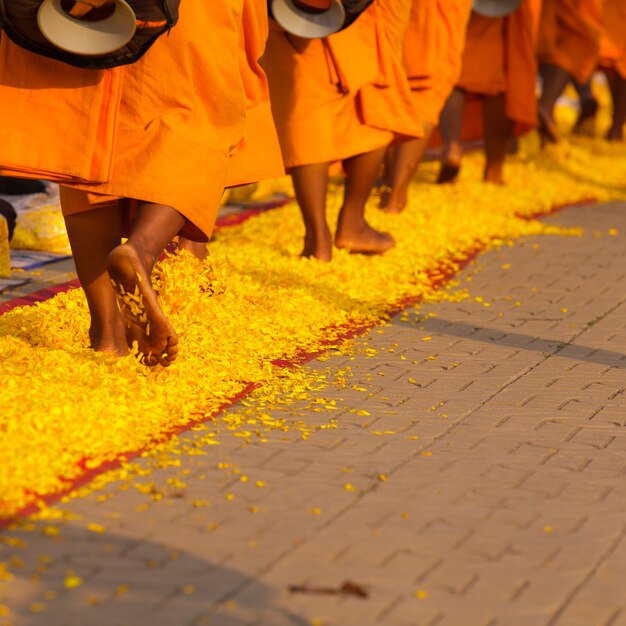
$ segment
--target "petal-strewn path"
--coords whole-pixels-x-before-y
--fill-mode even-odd
[[[461,274],[458,287],[469,295],[426,304],[306,368],[333,381],[299,398],[264,397],[230,411],[234,425],[237,412],[258,411],[286,423],[285,428],[230,430],[228,418],[209,428],[182,436],[178,445],[130,465],[124,476],[0,536],[0,624],[20,626],[307,626],[623,626],[626,622],[626,504],[626,205],[616,203],[567,209],[545,221],[586,228],[583,237],[538,236],[484,254]]]

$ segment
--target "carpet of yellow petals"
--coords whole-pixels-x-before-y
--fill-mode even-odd
[[[408,208],[402,215],[387,215],[377,210],[375,197],[367,214],[376,227],[391,231],[399,245],[382,257],[365,257],[337,251],[331,264],[299,258],[303,233],[298,207],[293,203],[219,232],[211,247],[211,266],[184,255],[163,261],[156,281],[163,307],[180,335],[180,357],[170,369],[146,369],[132,357],[116,359],[87,350],[88,313],[80,289],[34,306],[17,309],[0,317],[0,517],[9,517],[44,495],[60,491],[83,473],[121,455],[149,447],[189,423],[208,418],[251,383],[270,386],[278,380],[297,394],[321,382],[288,375],[271,361],[293,358],[303,352],[315,352],[351,329],[381,322],[397,304],[433,293],[433,276],[454,272],[462,261],[479,250],[530,234],[577,234],[527,219],[563,205],[589,199],[626,198],[626,158],[622,147],[583,137],[540,152],[535,137],[523,140],[520,152],[507,167],[508,186],[499,187],[480,183],[482,159],[478,154],[466,157],[459,184],[441,187],[425,183],[434,180],[435,165],[426,165],[413,185]],[[334,220],[341,200],[339,188],[330,192],[330,216]],[[258,422],[268,428],[281,427],[268,417],[261,415]]]

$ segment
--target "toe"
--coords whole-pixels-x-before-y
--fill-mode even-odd
[[[154,367],[159,364],[159,360],[155,355],[149,354],[147,355],[141,355],[141,360],[140,358],[141,363],[149,367]]]

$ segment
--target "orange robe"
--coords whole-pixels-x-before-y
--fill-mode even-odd
[[[226,184],[227,187],[243,185],[265,179],[282,177],[285,173],[281,151],[272,115],[267,77],[260,64],[260,60],[264,53],[268,36],[267,3],[256,0],[245,0],[240,34],[239,63],[246,100],[246,112],[243,138],[231,157]]]
[[[600,65],[605,68],[614,69],[622,78],[626,79],[626,2],[623,0],[604,0],[603,13],[603,27],[600,42]]]
[[[398,50],[385,27],[383,12],[375,2],[348,29],[323,39],[306,40],[289,35],[274,22],[270,27],[270,34],[263,64],[269,79],[273,111],[286,167],[338,161],[383,147],[399,136],[421,136],[422,129],[413,112],[408,86]]]
[[[92,207],[111,201],[111,197],[128,198],[176,207],[205,237],[211,234],[233,153],[245,132],[246,96],[238,53],[245,6],[250,2],[265,6],[264,0],[222,0],[218,2],[187,0],[181,4],[179,22],[169,35],[161,37],[137,64],[104,71],[82,70],[26,52],[3,37],[0,43],[0,115],[12,123],[0,125],[0,172],[7,174],[48,179],[88,191]]]
[[[462,59],[462,70],[457,86],[471,94],[487,95],[506,94],[506,112],[508,117],[516,122],[516,134],[526,132],[535,126],[537,118],[536,101],[536,87],[537,65],[535,54],[537,30],[540,10],[539,0],[523,0],[519,8],[505,17],[491,18],[472,13],[468,25],[465,47]],[[470,102],[465,115],[468,125],[474,129],[470,134],[481,135],[482,122]]]
[[[471,8],[471,0],[412,0],[408,25],[403,40],[403,59],[411,90],[413,104],[419,119],[436,126],[443,106],[460,76],[462,52],[465,44],[466,30]]]
[[[580,83],[584,83],[590,78],[597,63],[601,28],[602,0],[544,0],[540,24],[538,48],[538,58],[540,63],[555,65],[565,70]]]

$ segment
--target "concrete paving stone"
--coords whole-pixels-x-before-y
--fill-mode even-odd
[[[452,595],[459,596],[464,596],[477,584],[480,578],[480,574],[479,570],[476,566],[453,563],[444,563],[441,567],[437,568],[426,580],[429,588],[438,588]]]
[[[28,556],[24,550],[16,555],[25,563],[25,567],[36,568],[41,564],[42,569],[51,569],[55,566],[64,562],[69,554],[84,554],[95,559],[101,555],[120,555],[132,546],[138,543],[138,539],[121,540],[113,539],[101,542],[90,538],[85,538],[86,532],[80,530],[77,534],[66,532],[58,536],[41,538],[34,536],[27,546]],[[10,550],[0,552],[0,560],[10,559]]]
[[[390,580],[394,580],[397,577],[403,580],[408,584],[412,582],[416,587],[436,569],[442,565],[443,561],[439,556],[433,557],[424,555],[408,547],[401,547],[385,556],[379,564],[381,571],[381,575],[388,575]]]
[[[591,482],[605,486],[608,484],[615,484],[624,477],[624,460],[618,455],[611,455],[607,454],[606,456],[596,460],[596,462],[587,464],[583,469],[584,479],[585,482]],[[584,452],[584,450],[572,448],[567,449],[576,453]]]
[[[616,609],[614,613],[609,618],[602,626],[624,626],[626,623],[626,609]]]
[[[609,540],[601,558],[597,560],[597,565],[586,580],[584,585],[580,585],[576,590],[560,618],[563,624],[567,623],[568,616],[584,614],[591,620],[597,619],[600,608],[617,613],[626,609],[626,598],[623,592],[623,587],[620,583],[626,570],[626,565],[623,558],[626,553],[626,545],[623,532]],[[603,617],[608,623],[608,617]],[[590,623],[603,623],[599,621]]]
[[[614,405],[603,406],[601,410],[595,415],[593,419],[599,421],[614,425],[620,428],[626,428],[626,413],[622,410],[624,409]]]
[[[383,618],[382,623],[392,623],[401,626],[436,626],[440,621],[442,617],[442,613],[436,609],[425,606],[423,602],[418,606],[415,599],[411,599],[395,604]]]
[[[543,616],[547,617],[557,611],[567,599],[571,585],[577,584],[582,577],[560,572],[548,572],[536,568],[531,570],[518,571],[508,576],[506,580],[499,579],[493,572],[481,571],[474,588],[470,592],[474,604],[480,605],[480,598],[490,598],[490,606],[495,617],[506,625],[508,616],[525,616],[533,615],[541,624]]]
[[[588,456],[572,453],[571,449],[566,451],[562,451],[550,457],[546,463],[547,466],[554,467],[571,472],[579,474],[585,471],[588,466],[593,463],[593,459]],[[573,491],[580,487],[578,484],[575,488],[571,482],[566,489],[570,489]]]
[[[549,568],[551,571],[575,573],[582,577],[587,577],[593,570],[595,564],[593,560],[600,560],[602,556],[603,550],[606,550],[606,543],[597,542],[596,544],[591,543],[586,555],[577,555],[574,550],[568,549],[566,545],[561,546],[559,552],[550,559]],[[587,538],[581,536],[581,541]]]
[[[626,434],[617,432],[615,428],[589,427],[579,426],[573,431],[568,441],[575,446],[588,446],[593,449],[600,450],[608,448],[617,440],[623,438]]]
[[[29,616],[34,612],[30,609],[34,603],[42,603],[44,589],[40,589],[36,582],[29,578],[23,577],[18,574],[14,574],[9,586],[6,581],[0,588],[0,603],[8,608],[8,616],[11,620],[15,620],[20,616]],[[1,625],[3,618],[0,618]]]
[[[540,424],[550,419],[546,417],[547,413],[544,409],[540,409],[524,407],[518,407],[512,410],[509,408],[499,409],[495,409],[491,406],[486,406],[481,408],[472,415],[476,418],[483,420],[495,429],[496,433],[501,432],[516,433],[519,435],[533,431]],[[559,418],[551,418],[557,421]]]
[[[246,625],[253,626],[259,624],[271,624],[291,626],[309,626],[310,620],[293,601],[287,592],[278,593],[264,585],[252,582],[243,592],[239,594],[237,600],[228,600],[223,602],[217,607],[198,616],[190,622],[190,626],[200,626],[204,624],[242,626]],[[304,607],[305,611],[310,607]]]
[[[261,463],[260,467],[278,471],[292,476],[301,472],[310,464],[309,460],[304,458],[300,455],[294,453],[285,448],[278,454]]]
[[[312,538],[327,521],[311,512],[317,506],[314,499],[308,508],[304,507],[285,512],[278,517],[272,515],[268,522],[267,529],[259,537],[251,534],[250,539],[262,545],[276,541],[277,536],[288,546],[296,545],[301,541],[308,540]],[[341,502],[334,505],[327,503],[325,508],[326,514],[331,519],[346,507],[347,503]],[[228,535],[224,539],[229,540]],[[247,545],[245,542],[239,545]]]
[[[306,607],[297,613],[298,617],[294,617],[295,611],[290,611],[289,617],[290,621],[281,621],[280,624],[285,624],[289,626],[309,626],[316,619],[326,626],[341,626],[345,624],[351,626],[357,626],[361,624],[378,624],[378,615],[383,614],[387,611],[388,601],[372,599],[363,600],[357,599],[341,600],[331,599],[321,596],[309,601]],[[268,617],[253,624],[261,626],[272,626],[278,622],[272,621],[272,617]],[[302,614],[307,615],[307,619],[300,618]]]
[[[517,531],[526,530],[535,525],[541,517],[541,511],[526,508],[522,511],[516,510],[512,510],[506,507],[491,511],[487,516],[488,523],[484,525],[497,531],[499,529]]]
[[[614,227],[626,234],[624,204],[572,208],[546,221],[587,227],[591,233],[580,238],[530,238],[488,253],[461,274],[459,284],[471,292],[464,302],[428,303],[357,340],[352,355],[336,354],[305,366],[317,372],[351,368],[345,389],[330,386],[318,394],[321,403],[335,401],[336,411],[313,411],[309,401],[293,403],[275,416],[321,426],[334,417],[338,428],[314,432],[304,441],[298,431],[267,433],[268,442],[245,444],[215,423],[222,445],[203,456],[180,457],[181,467],[162,467],[135,481],[143,491],[152,482],[162,500],[121,483],[110,484],[95,495],[63,505],[83,519],[61,525],[59,538],[18,530],[5,534],[26,540],[26,548],[0,544],[0,560],[23,558],[14,583],[1,589],[22,624],[37,626],[143,626],[147,623],[166,626],[310,626],[318,618],[324,626],[617,626],[626,622],[623,590],[625,469],[626,307],[623,250],[625,235],[596,237],[592,233]],[[288,592],[289,584],[339,585],[346,579],[369,585],[372,596],[368,600]],[[53,608],[35,615],[28,607],[52,588],[59,592]],[[65,590],[63,580],[71,568],[85,576],[81,587]],[[107,528],[103,534],[86,531],[87,524],[97,522]],[[181,436],[190,445],[200,441],[202,432]],[[49,552],[54,561],[44,566],[35,558]],[[142,458],[137,466],[148,468],[152,461]]]
[[[493,616],[490,611],[478,608],[473,609],[459,610],[449,610],[443,611],[441,617],[432,626],[456,626],[460,623],[470,626],[497,626],[497,620]],[[485,604],[488,604],[490,600],[489,598],[484,598]]]
[[[620,609],[611,606],[593,605],[595,606],[588,605],[581,607],[577,607],[572,610],[567,610],[563,613],[559,615],[557,619],[550,624],[556,626],[613,626],[620,615]]]
[[[605,481],[594,481],[586,480],[580,481],[572,482],[565,491],[561,494],[560,499],[568,506],[596,506],[608,510],[612,510],[612,503],[621,500],[621,496],[616,488],[616,484],[606,484]]]

